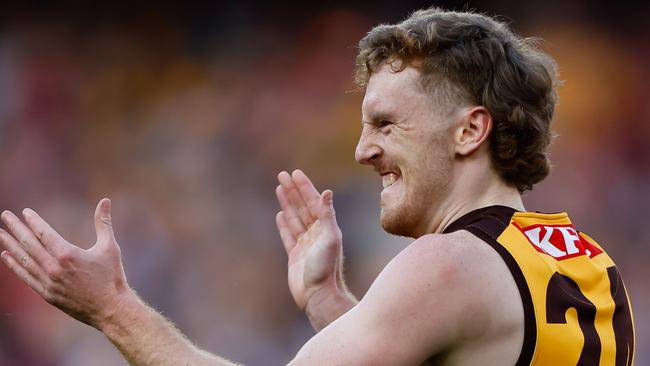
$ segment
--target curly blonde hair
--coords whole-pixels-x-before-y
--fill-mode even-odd
[[[554,60],[536,47],[535,40],[517,37],[504,23],[487,16],[470,12],[455,12],[433,8],[415,12],[403,22],[393,25],[380,25],[372,29],[359,43],[359,51],[356,62],[356,83],[364,88],[372,75],[381,65],[388,63],[396,73],[408,66],[416,67],[422,75],[422,83],[429,91],[443,91],[445,97],[456,102],[467,102],[486,107],[493,119],[493,127],[489,140],[493,166],[505,182],[516,187],[521,192],[529,190],[548,175],[550,168],[548,149],[552,136],[550,125],[557,100],[557,66]]]

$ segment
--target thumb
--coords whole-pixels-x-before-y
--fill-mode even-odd
[[[94,216],[94,221],[97,238],[97,243],[101,245],[110,243],[115,242],[114,231],[113,233],[111,214],[110,212],[111,208],[111,201],[107,198],[103,198],[98,204]]]
[[[320,219],[327,222],[336,224],[335,210],[333,204],[333,191],[329,190],[325,190],[321,195],[320,200],[321,198],[321,211],[319,216],[319,220]]]

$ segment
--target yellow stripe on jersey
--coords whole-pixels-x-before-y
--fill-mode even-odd
[[[511,208],[500,206],[492,206],[470,212],[450,225],[445,231],[467,230],[482,239],[496,250],[507,264],[518,286],[525,312],[525,339],[517,366],[530,365],[629,366],[634,365],[634,334],[633,317],[629,299],[620,275],[614,263],[600,245],[587,235],[576,230],[566,213],[549,214],[525,212],[517,212]]]
[[[612,285],[607,268],[615,269],[614,261],[592,240],[576,232],[566,213],[548,214],[517,212],[512,216],[510,224],[496,240],[513,256],[523,274],[531,294],[536,325],[536,336],[535,349],[531,365],[616,365],[616,337],[614,331],[614,312],[617,307],[610,289]],[[634,361],[625,354],[623,365],[632,365]],[[626,296],[626,307],[631,317],[631,308]],[[633,348],[633,340],[619,340],[632,343]]]

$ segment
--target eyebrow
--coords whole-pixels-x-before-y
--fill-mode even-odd
[[[378,112],[372,114],[370,120],[368,121],[364,121],[363,118],[361,122],[362,124],[366,123],[370,123],[370,124],[379,122],[380,121],[394,121],[395,119],[393,115],[389,113],[385,112]]]

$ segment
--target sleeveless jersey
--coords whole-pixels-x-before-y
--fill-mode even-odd
[[[566,213],[548,214],[517,211],[511,208],[502,206],[492,206],[472,211],[455,221],[445,229],[446,233],[461,230],[467,230],[494,248],[506,263],[515,280],[521,296],[525,315],[525,331],[524,342],[517,366],[530,365],[558,366],[569,365],[590,366],[605,365],[628,366],[634,364],[634,331],[632,309],[622,278],[613,261],[593,239],[575,229]]]

